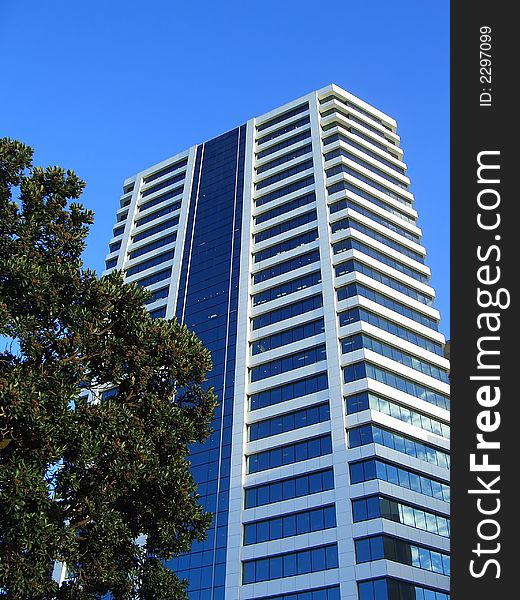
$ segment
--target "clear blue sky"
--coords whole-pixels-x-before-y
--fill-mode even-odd
[[[416,0],[345,0],[328,5],[307,0],[261,1],[112,0],[80,2],[72,0],[0,0],[0,53],[2,57],[3,89],[0,98],[0,135],[19,139],[35,148],[35,162],[44,166],[54,164],[73,169],[88,183],[82,201],[97,214],[84,257],[86,265],[101,273],[123,180],[138,171],[317,88],[334,82],[397,119],[415,196],[437,298],[436,306],[441,312],[441,330],[449,338],[449,2]]]

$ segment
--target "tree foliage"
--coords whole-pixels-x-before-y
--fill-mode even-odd
[[[85,184],[72,172],[56,167],[43,169],[32,166],[32,149],[18,142],[0,139],[0,330],[4,348],[0,354],[0,597],[16,599],[94,599],[108,595],[116,599],[185,599],[185,586],[163,562],[189,549],[193,541],[203,539],[212,517],[201,508],[189,468],[188,445],[206,439],[215,405],[214,393],[204,385],[205,375],[212,367],[210,355],[193,333],[175,320],[152,320],[143,305],[150,293],[134,285],[126,285],[120,272],[101,277],[82,267],[81,256],[93,214],[77,203]],[[65,561],[70,577],[61,587],[50,577],[55,561]],[[115,386],[116,391],[103,397],[99,391]]]

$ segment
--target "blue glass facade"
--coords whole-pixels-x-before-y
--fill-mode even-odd
[[[195,544],[190,554],[172,561],[171,565],[180,577],[190,579],[189,600],[222,600],[224,596],[227,527],[233,402],[241,231],[245,140],[245,125],[201,145],[197,149],[176,309],[176,316],[198,335],[212,356],[213,368],[208,377],[208,384],[214,388],[219,400],[212,426],[214,431],[207,443],[192,448],[190,459],[195,480],[198,484],[203,506],[215,516],[204,542]]]

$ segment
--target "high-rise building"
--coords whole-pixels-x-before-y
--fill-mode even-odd
[[[205,507],[215,515],[207,540],[171,564],[181,577],[189,578],[191,600],[382,600],[446,600],[449,596],[449,401],[448,366],[430,279],[395,120],[333,84],[300,98],[213,139],[194,146],[125,180],[105,268],[123,270],[127,279],[153,292],[148,308],[153,317],[177,318],[195,331],[212,354],[214,367],[208,378],[220,398],[210,441],[191,450],[192,469]]]

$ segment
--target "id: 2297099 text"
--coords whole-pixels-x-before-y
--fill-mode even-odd
[[[491,27],[487,26],[480,26],[480,52],[479,56],[480,64],[480,74],[481,92],[479,98],[479,103],[481,107],[490,107],[492,102],[492,56],[491,52],[492,48],[492,44]]]

